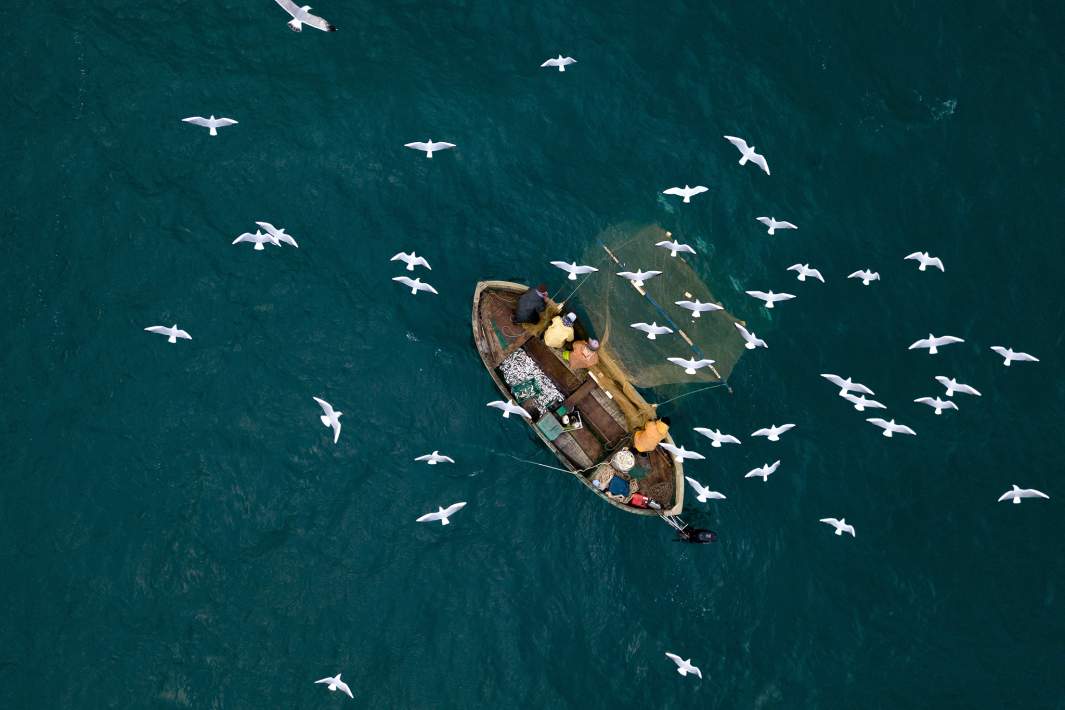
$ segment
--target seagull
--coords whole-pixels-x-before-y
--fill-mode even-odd
[[[681,243],[675,240],[664,240],[656,243],[655,246],[662,248],[669,249],[671,257],[676,257],[679,252],[694,254],[697,252],[690,245]]]
[[[1039,359],[1027,353],[1021,352],[1016,352],[1011,348],[1006,348],[1002,346],[992,346],[990,349],[1004,358],[1004,366],[1009,367],[1012,361],[1031,362],[1039,362]]]
[[[548,59],[540,65],[542,67],[557,67],[560,72],[565,72],[565,67],[571,64],[577,63],[577,60],[570,57],[565,57],[561,54],[556,58]]]
[[[432,270],[428,261],[423,257],[418,256],[413,251],[410,253],[400,252],[391,257],[390,261],[403,261],[406,265],[406,271],[414,271],[416,266],[422,266],[429,270]]]
[[[853,382],[851,377],[844,379],[834,374],[821,374],[821,376],[841,388],[839,395],[842,396],[853,390],[862,394],[875,395],[873,391],[864,385]]]
[[[678,667],[678,672],[680,675],[685,676],[689,673],[696,675],[702,680],[702,675],[700,669],[690,663],[690,659],[681,659],[680,656],[666,651],[665,655],[673,661]]]
[[[1035,489],[1022,489],[1015,484],[1012,484],[1012,490],[1005,493],[998,498],[998,502],[1002,502],[1006,500],[1011,500],[1015,504],[1020,504],[1022,498],[1038,498],[1049,499],[1048,495]]]
[[[265,242],[276,246],[280,246],[280,242],[274,237],[268,234],[264,234],[260,229],[253,234],[246,232],[237,237],[231,244],[235,244],[246,242],[254,244],[254,250],[263,251]]]
[[[855,530],[853,526],[846,523],[845,518],[838,519],[834,518],[825,518],[818,521],[833,526],[835,529],[835,535],[840,536],[845,532],[849,533],[852,537],[855,537]]]
[[[643,287],[645,279],[646,281],[662,273],[661,271],[654,271],[654,270],[645,272],[641,270],[637,270],[636,272],[625,271],[616,273],[617,275],[632,281],[634,286],[639,287]]]
[[[754,146],[749,146],[744,139],[732,136],[724,136],[724,138],[734,145],[742,154],[738,164],[743,165],[749,161],[759,167],[768,175],[770,175],[770,170],[763,155],[756,153]]]
[[[456,463],[451,457],[439,454],[438,450],[434,450],[431,454],[416,457],[415,461],[420,462],[424,461],[429,465],[435,465],[442,462],[451,463]]]
[[[922,397],[912,400],[916,403],[922,403],[934,408],[936,415],[941,415],[944,409],[949,409],[958,410],[957,404],[952,401],[942,399],[938,397]]]
[[[705,459],[705,457],[697,452],[687,450],[682,446],[678,447],[666,442],[660,442],[659,446],[674,455],[674,460],[679,463],[686,459],[697,460]]]
[[[684,188],[676,187],[669,188],[663,191],[663,194],[679,196],[683,196],[683,203],[690,203],[693,196],[706,192],[710,189],[706,187],[699,185],[691,187],[686,184]]]
[[[781,434],[793,429],[796,425],[792,423],[780,425],[781,426],[772,425],[767,428],[761,428],[752,433],[751,436],[765,436],[771,442],[779,442]]]
[[[919,271],[926,271],[928,266],[934,266],[942,272],[945,272],[943,262],[937,257],[931,257],[928,252],[915,252],[904,257],[904,260],[916,260],[920,262]]]
[[[880,281],[880,276],[878,272],[873,272],[868,269],[863,269],[849,274],[847,278],[860,278],[864,286],[870,285],[870,282],[874,280]]]
[[[856,396],[848,392],[844,392],[840,395],[845,399],[853,404],[855,409],[860,412],[868,408],[873,409],[886,409],[886,406],[875,400],[866,398],[866,395]]]
[[[797,279],[800,281],[805,281],[808,276],[816,279],[825,284],[825,279],[819,270],[810,268],[808,264],[795,264],[787,268],[788,271],[794,271],[798,273]]]
[[[144,329],[145,331],[168,336],[168,343],[176,343],[178,338],[187,339],[192,340],[191,336],[187,331],[179,329],[175,323],[172,327],[158,326],[151,326]]]
[[[721,448],[724,443],[742,444],[739,439],[732,435],[724,434],[719,430],[711,430],[707,428],[699,427],[695,427],[694,431],[712,440],[711,446],[715,448]]]
[[[527,419],[531,420],[531,416],[523,407],[516,405],[512,402],[506,402],[497,400],[487,403],[486,406],[496,408],[503,412],[503,418],[509,418],[512,413],[517,414]]]
[[[270,223],[266,222],[257,221],[256,224],[268,233],[272,237],[280,242],[288,244],[294,247],[299,248],[296,240],[283,229],[279,229]]]
[[[198,116],[189,117],[181,119],[184,122],[203,127],[208,127],[210,136],[218,136],[217,128],[238,124],[238,121],[228,118],[216,118],[212,114],[209,118],[205,118]]]
[[[315,681],[316,684],[328,684],[328,691],[335,692],[339,689],[353,699],[354,697],[349,687],[345,682],[340,679],[342,674],[338,674],[334,677],[328,677]]]
[[[723,310],[723,306],[712,303],[703,303],[698,298],[693,301],[687,300],[676,301],[675,304],[680,306],[688,310],[692,311],[692,318],[699,318],[702,312],[710,312]]]
[[[301,32],[303,23],[315,28],[327,32],[335,32],[337,28],[322,18],[310,13],[311,6],[304,6],[300,7],[290,0],[275,0],[279,5],[295,19],[287,23],[290,28],[295,32]]]
[[[692,487],[697,492],[697,501],[704,502],[711,499],[718,500],[723,500],[727,497],[719,492],[710,490],[710,489],[691,477],[685,476],[685,478]]]
[[[771,465],[769,464],[764,464],[761,467],[753,469],[745,474],[744,478],[762,477],[764,482],[768,482],[768,477],[777,470],[780,464],[780,460],[778,460]]]
[[[968,385],[958,383],[956,379],[943,376],[936,376],[934,379],[946,388],[946,396],[953,397],[954,392],[958,392],[976,396],[982,396],[980,392]]]
[[[341,424],[339,420],[343,413],[339,411],[334,410],[331,404],[318,397],[313,397],[323,410],[324,414],[319,417],[324,426],[332,428],[334,433],[334,443],[337,443],[341,430]]]
[[[655,340],[657,335],[671,334],[675,331],[667,327],[663,326],[658,326],[656,322],[652,322],[650,325],[643,322],[638,323],[634,323],[629,327],[645,332],[649,340]]]
[[[772,217],[766,217],[757,217],[756,220],[768,227],[768,235],[774,235],[777,229],[799,229],[796,225],[787,221],[779,221]]]
[[[677,357],[670,357],[666,360],[676,365],[685,368],[685,373],[691,375],[695,375],[697,370],[707,366],[713,365],[716,361],[711,359],[702,359],[696,360],[693,358],[684,359]]]
[[[424,291],[438,295],[438,291],[428,283],[423,283],[419,278],[411,279],[405,276],[392,277],[392,280],[411,288],[411,294],[415,295],[420,291]]]
[[[427,158],[431,159],[434,152],[450,149],[456,147],[455,144],[447,142],[433,142],[431,139],[427,142],[412,142],[403,145],[406,147],[425,152]]]
[[[773,308],[775,302],[793,299],[797,296],[792,294],[782,293],[777,294],[772,291],[766,292],[751,290],[745,292],[746,294],[764,301],[767,309]]]
[[[966,342],[962,339],[954,336],[942,336],[936,337],[930,333],[927,339],[920,339],[909,346],[908,350],[921,349],[928,349],[930,355],[935,355],[938,351],[938,347],[950,344]]]
[[[745,341],[745,348],[749,350],[753,350],[759,347],[767,348],[765,341],[759,338],[754,334],[750,332],[742,325],[738,322],[734,323],[734,324]]]
[[[577,280],[577,276],[597,272],[598,268],[584,265],[578,265],[574,262],[568,263],[561,261],[551,261],[550,264],[568,273],[568,280]]]
[[[450,505],[446,508],[442,507],[438,507],[438,511],[425,514],[417,518],[415,522],[430,522],[439,520],[442,526],[450,525],[449,517],[466,506],[467,502],[458,502]]]
[[[896,424],[894,419],[887,421],[881,418],[872,417],[865,420],[883,429],[883,436],[890,438],[896,433],[901,433],[916,436],[916,432],[907,426]]]

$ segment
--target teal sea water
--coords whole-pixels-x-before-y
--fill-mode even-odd
[[[1065,10],[1043,2],[715,3],[326,2],[314,7],[340,31],[291,33],[273,2],[56,2],[23,4],[3,26],[2,352],[0,706],[8,708],[330,708],[352,703],[312,681],[342,671],[362,708],[1065,708],[1065,576],[1061,425],[1065,418],[1061,296]],[[625,221],[659,224],[702,252],[692,263],[726,305],[770,344],[739,362],[731,386],[663,406],[681,442],[709,454],[688,470],[729,498],[711,506],[689,501],[685,517],[720,532],[715,546],[675,545],[665,524],[614,511],[565,475],[500,456],[555,463],[525,428],[483,407],[497,395],[471,345],[470,296],[479,278],[562,282],[548,259],[577,259],[603,229]],[[866,383],[918,437],[885,440],[817,374],[835,371]],[[387,259],[402,248],[427,256],[440,296],[411,298],[388,279],[401,271]],[[229,242],[260,219],[287,227],[301,247],[258,251]],[[941,373],[982,390],[939,418],[910,400],[938,393]],[[742,167],[721,134],[743,135],[768,156],[773,176]],[[448,528],[414,524],[415,516],[457,499],[470,502]],[[928,331],[966,338],[934,358],[905,349]],[[320,424],[314,394],[346,411],[339,445]],[[718,426],[745,439],[743,446],[713,451],[689,429]],[[178,119],[211,113],[241,121],[214,138]],[[987,347],[1002,344],[1037,354],[1042,363],[1004,368]],[[770,314],[742,293],[752,287],[800,294]],[[712,187],[688,206],[661,198],[660,190],[684,182]],[[799,427],[777,444],[746,440],[755,428],[790,420]],[[947,273],[920,273],[901,257],[918,249],[943,257]],[[1052,501],[994,502],[1013,483],[1048,491]],[[429,162],[401,145],[431,138],[459,144]],[[828,284],[799,284],[783,269],[798,261],[821,268]],[[141,329],[176,322],[195,338],[173,346]],[[801,229],[769,238],[754,216],[795,220]],[[665,650],[693,658],[704,680],[677,676]],[[411,459],[436,448],[457,458],[456,466],[421,467]],[[817,519],[845,515],[859,534],[841,540]],[[742,474],[778,457],[783,466],[765,485]],[[538,65],[560,51],[580,61],[563,75]],[[844,276],[867,266],[883,278],[867,289]]]

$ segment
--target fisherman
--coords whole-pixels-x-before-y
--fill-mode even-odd
[[[669,429],[670,420],[667,416],[660,419],[649,421],[643,428],[636,431],[633,437],[633,444],[635,449],[640,452],[646,453],[655,449],[660,442],[664,440]]]
[[[544,343],[548,346],[552,348],[560,349],[567,343],[573,340],[574,336],[573,324],[576,320],[576,315],[571,312],[563,316],[555,316],[552,320],[550,325],[544,335]]]
[[[582,340],[573,342],[572,351],[564,351],[563,358],[568,361],[571,368],[576,369],[589,369],[598,365],[598,352],[600,345],[599,341],[595,339],[590,339],[587,341]]]
[[[545,309],[548,297],[547,285],[541,284],[534,289],[529,289],[519,297],[515,313],[512,319],[514,323],[520,323],[535,324],[539,322],[541,314]]]
[[[685,542],[693,544],[708,544],[716,541],[717,537],[715,532],[707,529],[697,528],[688,526],[677,531],[678,535],[677,541]]]

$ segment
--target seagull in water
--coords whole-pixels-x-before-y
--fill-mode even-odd
[[[765,341],[759,338],[753,333],[749,332],[744,326],[737,322],[734,324],[745,341],[745,348],[749,350],[753,350],[759,347],[767,348]]]
[[[768,227],[768,235],[773,236],[778,229],[799,229],[796,225],[787,221],[779,221],[772,217],[763,217],[756,217],[757,221]]]
[[[684,188],[676,187],[669,188],[663,191],[663,194],[680,196],[683,197],[683,203],[690,203],[693,196],[706,192],[710,189],[706,187],[699,185],[692,187],[686,184]]]
[[[336,444],[339,438],[341,430],[341,424],[339,420],[343,413],[339,411],[334,410],[330,403],[318,397],[313,397],[323,410],[324,414],[320,416],[320,420],[325,427],[331,427],[334,434],[334,444]]]
[[[655,340],[657,335],[671,334],[675,331],[667,327],[663,326],[658,326],[656,322],[652,322],[652,324],[648,324],[641,322],[631,324],[631,327],[646,333],[649,340]]]
[[[280,246],[280,242],[274,237],[268,234],[264,234],[260,229],[253,234],[246,232],[237,237],[231,244],[245,243],[254,243],[254,250],[261,251],[265,250],[264,244],[269,243],[276,246]]]
[[[852,391],[858,392],[862,394],[875,395],[873,391],[864,385],[852,381],[850,377],[844,379],[834,374],[829,374],[821,374],[821,376],[837,386],[841,388],[839,395],[843,396]]]
[[[298,248],[298,242],[282,228],[277,228],[269,222],[257,221],[256,224],[265,231],[273,238],[279,242],[288,244],[294,247]]]
[[[934,355],[938,353],[938,348],[945,345],[965,342],[962,338],[951,336],[942,336],[936,337],[930,333],[927,339],[920,339],[909,346],[908,350],[921,349],[928,349],[930,355]]]
[[[420,290],[434,294],[438,294],[437,290],[429,284],[421,281],[420,278],[411,279],[405,276],[392,277],[392,280],[411,288],[411,294],[416,295]]]
[[[435,450],[430,454],[424,455],[416,457],[415,461],[420,462],[425,462],[429,465],[435,465],[442,462],[450,463],[454,464],[455,462],[451,457],[439,454],[439,451]]]
[[[205,118],[198,116],[183,118],[182,121],[195,125],[209,128],[209,136],[218,136],[217,128],[235,125],[239,122],[229,118],[216,118],[212,114],[209,118]]]
[[[772,291],[766,292],[754,290],[745,291],[746,294],[764,301],[767,309],[774,308],[774,304],[779,301],[794,299],[796,295],[785,293],[775,293]]]
[[[856,271],[849,274],[847,278],[861,278],[863,286],[869,286],[872,280],[880,281],[880,276],[878,272],[873,272],[867,268],[862,270]]]
[[[1022,498],[1037,498],[1050,499],[1048,495],[1035,489],[1022,489],[1015,484],[1012,484],[1012,490],[1008,491],[998,498],[998,502],[1002,502],[1010,499],[1015,504],[1020,504]]]
[[[432,270],[428,261],[423,257],[418,256],[413,251],[410,253],[400,252],[391,257],[390,261],[401,261],[405,263],[407,271],[414,271],[416,266],[422,266],[429,270]]]
[[[743,165],[749,161],[759,167],[768,175],[770,175],[770,170],[764,156],[755,152],[755,146],[749,146],[745,140],[741,138],[726,135],[724,138],[734,145],[742,153],[738,164]]]
[[[853,537],[855,537],[855,530],[853,526],[846,523],[845,518],[838,519],[834,518],[825,518],[818,521],[833,526],[835,529],[835,535],[840,536],[845,532],[850,534]]]
[[[920,262],[919,267],[919,271],[925,271],[929,265],[938,268],[941,272],[945,272],[943,262],[937,257],[931,257],[928,252],[915,252],[904,257],[904,260],[915,260]]]
[[[634,286],[639,287],[643,287],[645,281],[661,274],[662,272],[653,270],[645,272],[641,270],[637,270],[636,272],[625,271],[616,273],[617,275],[629,280],[632,281]]]
[[[1011,348],[1006,348],[1002,346],[992,346],[990,349],[1004,358],[1004,366],[1009,367],[1013,361],[1028,362],[1039,362],[1039,359],[1027,353],[1021,352],[1016,352]]]
[[[512,402],[506,402],[499,400],[488,402],[486,406],[498,409],[503,412],[503,418],[509,418],[511,414],[517,414],[527,419],[531,420],[531,416],[523,407],[516,405]]]
[[[872,417],[865,420],[883,429],[883,436],[890,438],[896,433],[906,434],[916,436],[916,432],[907,426],[896,424],[894,419],[887,421],[881,418]]]
[[[431,139],[426,142],[412,142],[403,145],[405,147],[425,152],[427,158],[431,159],[434,152],[450,149],[456,147],[455,144],[447,142],[433,142]]]
[[[670,250],[670,257],[676,257],[679,252],[694,254],[697,252],[690,245],[681,243],[674,240],[664,240],[656,243],[655,246]]]
[[[912,400],[916,403],[925,404],[935,409],[935,415],[941,415],[944,409],[958,410],[956,403],[952,401],[942,399],[938,397],[923,397]]]
[[[685,476],[685,478],[692,487],[697,492],[697,501],[704,502],[711,499],[718,500],[723,500],[727,497],[719,492],[710,490],[710,489],[691,477]]]
[[[597,272],[597,268],[585,265],[577,265],[576,262],[567,263],[563,261],[551,261],[550,264],[568,273],[568,280],[577,280],[577,276]]]
[[[958,392],[976,396],[982,396],[980,392],[968,385],[958,383],[956,379],[943,376],[936,376],[934,379],[946,388],[946,396],[953,397],[954,392]]]
[[[716,361],[711,359],[701,359],[697,360],[693,358],[684,359],[677,357],[670,357],[666,359],[677,366],[685,368],[685,373],[691,375],[695,375],[697,370],[715,364]]]
[[[860,412],[866,409],[886,409],[886,406],[878,401],[872,399],[868,399],[865,395],[855,396],[848,392],[844,392],[840,395],[848,401],[853,404],[855,409]]]
[[[711,430],[707,428],[699,427],[695,427],[694,431],[712,440],[711,446],[715,448],[721,448],[723,443],[741,444],[741,441],[733,435],[723,434],[719,429],[715,430]]]
[[[678,447],[666,442],[660,442],[659,446],[669,452],[674,456],[674,460],[679,463],[686,459],[697,460],[705,459],[705,457],[697,452],[687,450],[682,446]]]
[[[286,24],[295,32],[301,32],[303,23],[307,25],[325,32],[336,32],[336,27],[320,17],[310,13],[311,6],[307,5],[301,7],[296,5],[292,0],[275,0],[281,7],[294,18]]]
[[[795,264],[787,268],[788,271],[794,271],[798,274],[797,279],[800,281],[805,281],[807,277],[812,277],[825,284],[825,279],[819,270],[815,269],[809,267],[809,264]]]
[[[771,442],[779,442],[781,434],[793,429],[796,425],[792,423],[778,426],[772,425],[767,428],[762,428],[757,430],[751,434],[752,437],[759,436],[765,436]]]
[[[745,474],[745,478],[763,477],[763,482],[768,482],[768,477],[777,470],[780,464],[780,459],[771,464],[764,464],[761,467],[753,469]]]
[[[712,303],[705,303],[696,298],[694,301],[690,300],[686,300],[676,301],[675,304],[692,312],[692,318],[699,318],[702,312],[710,312],[723,310],[723,306]]]
[[[425,514],[417,518],[415,522],[430,522],[440,520],[442,527],[450,524],[449,517],[466,506],[467,502],[458,502],[450,505],[446,508],[442,507],[438,507],[438,511]]]
[[[338,674],[334,677],[328,677],[315,681],[316,684],[328,684],[328,691],[335,692],[340,689],[351,698],[353,699],[354,697],[349,687],[345,682],[340,679],[342,674]]]
[[[577,61],[571,57],[566,57],[560,54],[557,58],[548,59],[540,65],[541,68],[548,67],[557,67],[560,72],[564,72],[566,66],[577,63]]]
[[[702,675],[699,668],[691,664],[690,659],[683,659],[679,656],[670,652],[664,654],[678,666],[678,673],[683,676],[685,676],[690,673],[697,676],[702,680]]]
[[[192,340],[191,335],[186,331],[179,329],[175,323],[172,327],[158,326],[152,326],[145,328],[145,331],[163,335],[167,335],[169,343],[176,343],[178,338]]]

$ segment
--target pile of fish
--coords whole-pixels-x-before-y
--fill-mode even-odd
[[[519,349],[506,358],[499,367],[506,383],[513,389],[516,384],[532,379],[536,381],[540,389],[540,393],[536,395],[535,399],[544,411],[548,411],[555,405],[562,402],[564,397],[554,384],[538,366],[533,359],[523,351]]]

